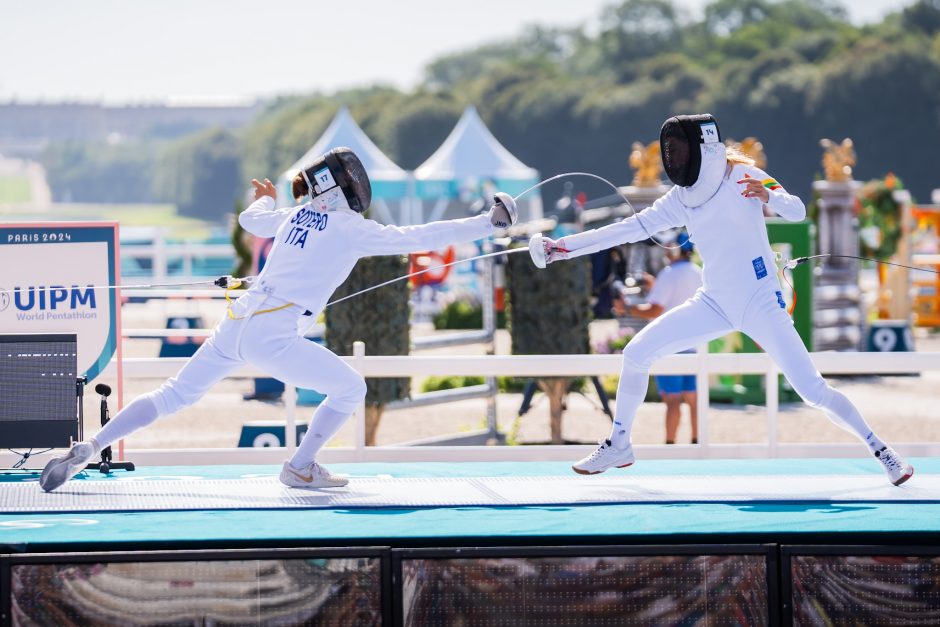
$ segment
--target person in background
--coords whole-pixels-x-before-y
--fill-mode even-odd
[[[629,305],[624,298],[615,298],[613,307],[619,316],[630,315],[639,318],[652,320],[692,298],[702,284],[702,271],[691,259],[695,248],[686,231],[682,231],[676,240],[675,247],[669,249],[670,263],[654,279],[650,277],[650,290],[645,303]],[[657,375],[655,379],[660,396],[666,406],[665,424],[666,428],[666,444],[675,444],[680,419],[682,401],[687,404],[690,412],[691,432],[691,442],[697,445],[698,433],[696,380],[693,374],[681,375]]]

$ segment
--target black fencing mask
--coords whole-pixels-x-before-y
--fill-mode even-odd
[[[310,165],[301,170],[301,174],[307,184],[311,201],[322,210],[333,210],[346,207],[359,213],[366,211],[371,203],[372,194],[370,181],[367,172],[359,159],[349,147],[338,147],[325,154]]]
[[[689,206],[699,206],[712,197],[717,191],[726,170],[726,156],[716,119],[708,113],[696,115],[682,115],[669,118],[663,124],[660,137],[660,145],[664,169],[669,179],[679,187],[678,193],[681,201]]]

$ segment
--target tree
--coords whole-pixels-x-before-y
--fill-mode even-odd
[[[681,45],[682,33],[675,6],[668,0],[627,0],[601,14],[601,31],[598,36],[598,42],[607,63],[625,70],[622,75],[632,77],[630,70],[637,61],[654,56],[664,51],[674,50]]]
[[[72,142],[50,145],[43,153],[41,160],[46,170],[53,197],[57,202],[112,203],[139,203],[154,202],[155,197],[151,189],[151,176],[154,166],[155,144],[139,142],[114,145]]]
[[[253,236],[246,231],[241,225],[238,219],[239,215],[244,209],[243,203],[239,200],[235,205],[233,220],[231,239],[236,258],[236,264],[232,271],[233,277],[245,277],[251,272],[252,266],[252,251],[249,242]]]
[[[364,341],[368,355],[408,355],[410,346],[409,327],[408,281],[400,281],[366,293],[329,307],[326,311],[326,339],[328,347],[338,355],[351,355],[354,341]],[[334,293],[334,300],[406,274],[408,267],[407,258],[399,256],[380,256],[360,259],[347,279]],[[391,401],[408,397],[410,392],[410,378],[369,378],[367,382],[366,411],[366,445],[375,445],[377,431],[385,405]]]
[[[448,97],[427,92],[419,92],[414,95],[399,102],[395,108],[386,110],[386,115],[376,122],[377,134],[376,139],[387,151],[390,157],[404,168],[415,168],[431,155],[441,144],[453,128],[464,108],[464,104]]]
[[[869,40],[856,46],[848,56],[828,66],[816,90],[810,95],[808,108],[819,137],[852,137],[860,157],[855,176],[864,180],[882,175],[884,171],[893,171],[903,178],[916,196],[919,188],[925,196],[936,179],[936,163],[924,153],[940,141],[940,119],[936,116],[940,106],[940,63],[914,42],[894,45]]]
[[[155,190],[163,200],[176,203],[179,214],[220,222],[229,214],[234,203],[240,196],[245,186],[241,174],[241,142],[232,132],[222,129],[209,129],[173,143],[166,149],[159,162],[154,181]]]
[[[940,32],[940,0],[920,0],[911,6],[904,9],[902,13],[902,23],[906,29],[918,31],[930,36]]]
[[[770,3],[766,0],[716,0],[705,6],[704,24],[710,32],[719,36],[726,36],[746,25],[762,21],[770,15],[771,10]]]
[[[507,258],[507,275],[510,298],[508,321],[513,354],[585,354],[589,352],[590,292],[591,287],[590,258],[586,256],[566,261],[554,263],[543,269],[536,268],[527,255],[512,255]],[[552,444],[562,444],[562,416],[565,397],[572,381],[570,378],[552,377],[538,379],[539,388],[549,397]]]

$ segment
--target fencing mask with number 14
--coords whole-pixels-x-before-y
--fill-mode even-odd
[[[696,207],[702,205],[718,191],[727,168],[726,153],[715,118],[709,114],[675,116],[666,120],[661,129],[660,144],[664,169],[669,179],[678,186],[678,195],[681,202],[690,207]]]

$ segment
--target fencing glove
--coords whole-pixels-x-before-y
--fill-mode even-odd
[[[559,260],[568,259],[570,251],[565,247],[564,240],[560,239],[556,241],[537,233],[530,238],[529,243],[529,252],[534,265],[539,268],[545,268],[548,264]]]
[[[516,223],[518,216],[516,205],[514,199],[509,195],[503,192],[497,192],[494,197],[494,203],[488,214],[491,222],[496,228],[507,228]]]

